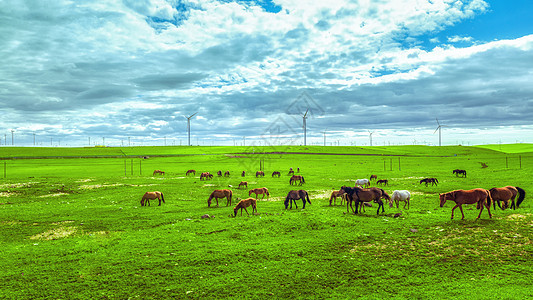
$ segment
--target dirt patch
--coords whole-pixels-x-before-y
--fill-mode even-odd
[[[34,235],[29,238],[32,240],[55,240],[61,238],[65,238],[77,232],[77,228],[75,227],[66,227],[60,226],[60,227],[53,229],[51,229],[42,233]]]
[[[125,184],[97,184],[95,185],[82,185],[78,188],[81,189],[97,189],[101,188],[110,187],[122,186]]]
[[[63,193],[59,192],[61,193],[56,193],[50,194],[39,196],[40,198],[55,197],[59,197],[63,195],[68,195],[68,193]]]

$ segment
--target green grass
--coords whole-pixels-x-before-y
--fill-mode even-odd
[[[114,299],[285,298],[421,298],[524,299],[531,296],[533,217],[531,205],[533,158],[532,151],[502,151],[477,147],[437,147],[415,146],[380,147],[181,147],[63,148],[0,148],[0,156],[6,158],[6,177],[0,185],[0,269],[0,299],[71,299],[109,298]],[[386,207],[385,214],[377,216],[375,206],[358,215],[346,214],[346,206],[329,206],[329,193],[343,185],[352,185],[356,178],[368,178],[371,173],[390,180],[391,185],[384,190],[407,189],[414,195],[409,210]],[[495,210],[491,220],[485,210],[478,221],[475,206],[465,206],[465,220],[450,219],[452,203],[439,207],[437,194],[455,189],[486,188],[507,185],[521,186],[529,195],[518,210]],[[241,170],[246,170],[249,188],[267,186],[273,198],[258,201],[258,215],[231,217],[233,207],[207,207],[207,198],[213,189],[233,186],[235,198],[248,197],[247,190],[237,190]],[[304,209],[285,210],[282,201],[288,191],[297,188],[289,186],[287,170],[299,167],[307,182],[303,188],[309,191],[312,203]],[[201,171],[229,170],[233,176],[205,182],[199,180],[199,174],[186,178],[185,171],[192,168]],[[163,191],[166,203],[161,206],[139,207],[142,193],[153,190]],[[422,177],[437,177],[441,183],[436,187],[417,184]],[[264,159],[267,177],[254,178],[260,159]],[[451,174],[455,168],[467,169],[469,177],[461,178]],[[164,177],[150,175],[155,168],[167,171]],[[269,177],[274,169],[283,172],[281,179]],[[201,219],[205,213],[215,218]],[[481,168],[480,162],[486,163],[489,168]],[[321,155],[317,153],[358,155]],[[400,218],[392,217],[402,211]]]

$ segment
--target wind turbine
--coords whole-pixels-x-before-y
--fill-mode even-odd
[[[439,133],[439,146],[441,146],[441,129],[442,127],[446,127],[446,125],[441,125],[438,120],[436,117],[436,119],[438,126],[434,132],[434,135],[438,129]]]
[[[199,112],[197,112],[188,117],[186,117],[187,119],[187,123],[188,139],[188,145],[191,146],[190,137],[190,122],[191,118],[197,114]]]
[[[370,146],[372,146],[372,135],[374,132],[375,131],[370,132],[372,131],[368,131],[369,133],[370,142]]]
[[[309,110],[308,108],[303,116],[303,122],[304,138],[304,146],[306,146],[306,124],[307,114]]]

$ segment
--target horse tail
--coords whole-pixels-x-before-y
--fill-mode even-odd
[[[161,198],[163,202],[164,204],[165,202],[164,197],[162,192],[161,194]]]
[[[526,194],[525,190],[519,187],[515,187],[517,190],[519,194],[519,197],[516,202],[516,207],[518,208],[519,206],[525,198]]]
[[[487,195],[487,206],[490,207],[492,200],[493,202],[490,191],[487,191],[486,189]]]
[[[309,196],[307,192],[306,193],[306,198],[308,203],[311,204]]]

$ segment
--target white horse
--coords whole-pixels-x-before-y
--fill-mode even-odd
[[[392,209],[393,205],[393,202],[395,202],[398,209],[400,200],[405,202],[404,206],[404,210],[406,205],[409,210],[410,196],[410,192],[406,190],[395,190],[391,196],[389,201],[389,205]]]
[[[370,183],[369,179],[365,179],[367,178],[363,179],[357,179],[355,184],[357,185],[355,186],[366,187],[370,187]]]

